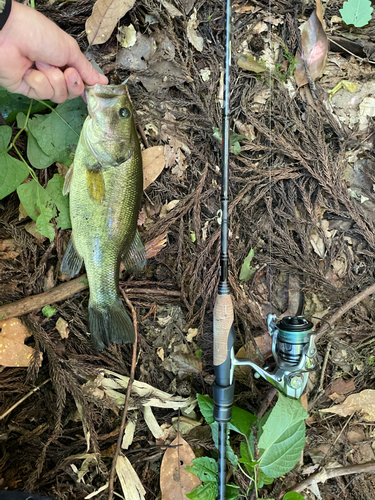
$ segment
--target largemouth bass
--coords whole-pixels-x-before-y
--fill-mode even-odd
[[[64,188],[64,193],[70,192],[70,213],[72,225],[72,235],[62,262],[62,273],[73,278],[80,270],[83,262],[86,268],[90,291],[89,308],[89,330],[94,348],[100,350],[112,343],[127,343],[134,342],[134,326],[124,307],[119,294],[119,267],[122,258],[127,270],[141,269],[144,265],[146,258],[145,249],[140,239],[137,227],[137,221],[143,188],[142,162],[140,148],[132,113],[132,108],[124,85],[102,86],[98,84],[91,87],[86,87],[86,92],[89,114],[82,129],[73,164],[66,177]]]

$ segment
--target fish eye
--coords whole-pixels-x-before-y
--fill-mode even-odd
[[[130,118],[131,114],[130,110],[128,108],[124,107],[119,110],[119,115],[124,118]]]

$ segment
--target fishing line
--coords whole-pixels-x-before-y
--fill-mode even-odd
[[[271,63],[272,55],[272,36],[271,38],[272,22],[271,16],[272,8],[272,0],[269,0],[269,17],[268,40],[270,54],[269,61],[269,89],[270,93],[269,110],[269,141],[270,155],[268,163],[269,169],[269,187],[270,207],[272,211],[272,169],[273,165],[272,146],[272,67]],[[272,231],[272,226],[270,218],[269,229],[269,291],[270,311],[271,315],[273,310],[272,299]]]

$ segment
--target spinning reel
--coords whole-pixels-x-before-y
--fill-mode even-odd
[[[308,378],[308,372],[314,370],[316,365],[315,361],[316,349],[314,340],[315,336],[311,333],[313,325],[311,322],[300,316],[293,316],[285,317],[276,324],[276,316],[270,313],[267,317],[268,330],[272,338],[272,352],[275,360],[276,366],[273,372],[269,372],[247,359],[234,358],[232,361],[232,366],[251,366],[255,371],[256,378],[262,377],[286,395],[295,398],[300,398],[306,386]]]

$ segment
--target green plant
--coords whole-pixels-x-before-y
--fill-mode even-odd
[[[248,138],[244,136],[243,135],[235,133],[234,131],[230,130],[230,150],[232,154],[238,155],[241,151],[241,147],[239,141],[244,139]],[[216,127],[212,127],[213,132],[213,136],[218,142],[222,143],[222,133],[220,129]]]
[[[371,4],[370,0],[348,0],[343,3],[343,8],[339,10],[344,22],[349,25],[350,24],[356,27],[362,27],[366,25],[371,20],[373,8]]]
[[[249,479],[249,490],[254,488],[258,500],[258,489],[273,482],[274,478],[280,477],[290,471],[297,463],[305,442],[305,421],[307,414],[299,400],[290,399],[279,392],[279,398],[277,404],[260,420],[254,415],[238,407],[233,406],[232,418],[228,425],[227,446],[227,455],[235,470],[238,466]],[[193,465],[187,469],[198,476],[203,484],[187,495],[192,500],[215,500],[217,493],[217,464],[215,458],[207,457],[201,457],[193,460]],[[218,428],[213,416],[214,406],[213,400],[205,396],[198,395],[198,402],[202,414],[211,428],[214,442],[217,447]],[[230,444],[229,437],[229,431],[233,431],[242,436],[242,440],[240,444],[240,459],[235,453]],[[227,484],[227,498],[233,500],[237,499],[239,494],[239,488],[233,484]],[[302,496],[295,492],[290,492],[285,495],[283,500],[302,500]]]
[[[283,45],[283,54],[285,58],[288,62],[288,67],[286,72],[282,72],[281,70],[282,66],[282,63],[276,64],[275,69],[275,71],[277,75],[281,82],[285,82],[293,75],[297,65],[297,61],[295,57],[291,54],[290,53],[287,48],[286,45]]]
[[[67,229],[71,227],[68,196],[63,196],[62,191],[64,180],[61,175],[55,174],[45,188],[41,186],[33,168],[38,169],[46,168],[57,162],[69,166],[72,162],[80,131],[87,114],[85,102],[77,100],[68,101],[53,108],[49,103],[40,101],[36,102],[23,96],[17,96],[8,92],[0,87],[0,98],[2,114],[8,124],[16,120],[19,130],[12,141],[12,128],[8,125],[0,126],[0,162],[2,174],[4,180],[0,188],[0,200],[16,190],[24,209],[28,216],[35,221],[37,230],[52,241],[55,235],[56,229]],[[23,132],[27,132],[27,158],[31,166],[27,162],[20,152],[16,144],[17,139]],[[19,160],[8,154],[12,149],[17,153]],[[51,111],[43,114],[38,113],[47,109]],[[29,182],[25,182],[29,176],[32,178]]]

